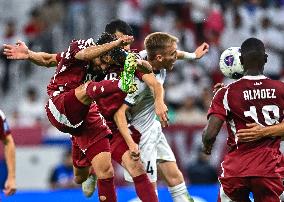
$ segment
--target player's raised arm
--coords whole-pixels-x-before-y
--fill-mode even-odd
[[[114,119],[118,128],[120,132],[127,144],[129,148],[131,157],[135,160],[138,160],[140,156],[140,152],[138,146],[134,141],[129,131],[126,115],[126,113],[129,108],[129,106],[125,104],[123,104],[114,115]]]
[[[222,126],[224,121],[217,117],[218,116],[211,115],[209,118],[208,122],[204,130],[202,135],[203,151],[205,154],[209,154],[210,156],[212,148],[218,134]]]
[[[199,59],[205,55],[209,50],[209,44],[208,44],[204,42],[203,44],[196,48],[195,52],[191,53],[183,51],[178,50],[177,53],[177,59],[180,60],[190,60]]]
[[[154,95],[155,101],[155,111],[161,123],[162,127],[164,127],[168,126],[168,117],[167,113],[168,109],[164,102],[164,89],[162,84],[158,81],[153,73],[149,74],[145,74],[142,76],[142,80],[147,84],[152,91]]]
[[[36,52],[32,51],[28,48],[24,42],[20,41],[19,41],[15,44],[17,45],[5,44],[3,46],[3,54],[6,55],[7,59],[18,60],[29,60],[35,64],[41,66],[49,67],[53,67],[57,65],[56,54],[51,54],[43,52]]]
[[[275,137],[277,136],[284,137],[284,122],[280,123],[275,125],[269,126],[264,127],[256,123],[247,124],[247,127],[249,128],[237,130],[237,133],[238,141],[243,142],[248,142],[257,140],[261,138],[268,137]]]
[[[122,47],[132,43],[134,40],[133,36],[130,36],[124,35],[122,36],[116,40],[109,43],[107,43],[100,45],[96,45],[90,46],[86,48],[81,50],[77,53],[76,52],[75,58],[79,60],[91,61],[92,60],[111,50],[116,47]]]
[[[4,191],[5,195],[9,196],[14,194],[16,191],[15,168],[15,144],[11,134],[8,134],[3,141],[4,147],[4,153],[7,166],[8,174],[6,181],[5,180]]]

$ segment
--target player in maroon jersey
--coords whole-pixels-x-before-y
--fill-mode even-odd
[[[87,173],[89,163],[82,159],[81,158],[80,153],[82,153],[81,150],[85,151],[88,146],[89,142],[92,142],[94,138],[94,126],[92,126],[96,124],[91,117],[93,113],[98,112],[96,106],[90,108],[87,119],[82,125],[83,129],[77,132],[73,133],[72,141],[73,145],[73,154],[74,163],[75,167],[80,167],[85,169],[75,169],[75,176],[76,176],[75,180],[80,183],[86,180]],[[143,168],[143,165],[137,167],[138,162],[129,161],[128,163],[124,162],[123,163],[128,169],[132,169],[132,173],[136,180],[135,186],[138,195],[142,201],[156,201],[157,199],[154,189],[148,179]],[[116,150],[112,155],[120,163],[122,163],[121,159],[123,154],[129,149],[127,147],[126,151],[123,142],[124,141],[120,136],[120,134],[117,134],[111,141],[112,146],[111,147],[112,151]],[[118,103],[118,100],[109,99]],[[40,60],[36,63],[42,64]],[[110,80],[113,82],[117,82],[117,80]],[[105,108],[109,109],[110,105]],[[97,175],[98,170],[95,168]],[[125,94],[122,94],[124,99]],[[105,122],[102,123],[106,126]],[[131,160],[129,157],[127,160]],[[121,69],[118,71],[121,72]],[[33,53],[34,55],[37,53]],[[149,184],[149,186],[146,185]]]
[[[0,138],[4,146],[5,153],[4,151],[4,153],[7,166],[8,174],[7,178],[4,185],[4,190],[5,195],[9,196],[14,194],[16,192],[15,167],[15,144],[9,128],[9,126],[5,116],[3,112],[0,109]]]
[[[113,181],[113,168],[111,162],[110,145],[109,140],[111,132],[107,126],[103,117],[99,112],[96,105],[91,103],[95,98],[119,91],[118,81],[107,81],[97,82],[91,81],[84,83],[85,77],[89,68],[97,67],[105,69],[115,61],[110,58],[109,51],[116,47],[123,46],[133,41],[133,37],[123,36],[116,40],[109,34],[103,34],[95,46],[92,39],[86,40],[80,40],[72,41],[67,51],[61,54],[57,54],[56,58],[58,63],[56,71],[48,86],[48,90],[49,100],[46,107],[47,115],[51,123],[60,130],[64,132],[68,132],[72,134],[72,139],[76,140],[73,146],[74,151],[78,151],[73,153],[74,165],[75,182],[81,183],[88,177],[83,175],[89,168],[84,166],[87,164],[95,169],[98,179],[98,188],[100,200],[112,202],[116,201],[115,187]],[[76,137],[76,135],[82,135],[81,131],[87,127],[93,129],[92,138],[80,137]],[[105,41],[104,39],[109,40],[108,43],[100,43],[100,41]]]
[[[283,187],[280,176],[277,171],[279,167],[282,156],[279,150],[280,142],[280,138],[264,138],[256,141],[248,142],[239,142],[236,133],[237,130],[245,128],[247,123],[256,122],[265,126],[281,122],[283,120],[284,100],[284,85],[282,82],[269,79],[263,75],[264,66],[267,60],[264,45],[260,40],[253,38],[249,38],[241,45],[241,54],[240,59],[245,71],[245,76],[237,81],[218,90],[213,99],[210,107],[208,111],[208,123],[204,130],[202,139],[204,148],[203,149],[206,154],[211,154],[212,147],[217,136],[224,122],[226,121],[229,134],[227,144],[229,147],[229,151],[221,165],[223,172],[219,179],[221,183],[219,201],[230,201],[243,202],[250,201],[248,193],[252,192],[254,197],[254,201],[258,202],[262,201],[269,202],[280,201],[279,197],[283,191]]]

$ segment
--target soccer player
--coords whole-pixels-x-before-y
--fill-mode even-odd
[[[0,138],[4,146],[4,152],[8,173],[8,175],[6,181],[5,180],[4,191],[5,195],[9,196],[14,194],[16,192],[15,167],[15,145],[8,123],[4,114],[0,109]]]
[[[243,202],[250,201],[248,193],[252,192],[254,197],[254,201],[259,202],[261,201],[270,202],[278,201],[283,189],[281,178],[277,170],[280,166],[282,155],[279,149],[281,139],[278,137],[272,138],[270,137],[250,142],[240,142],[236,134],[237,130],[245,128],[247,123],[256,122],[265,126],[271,125],[281,122],[283,118],[284,102],[283,97],[284,93],[283,89],[284,85],[282,82],[269,79],[263,75],[264,66],[267,60],[264,45],[261,41],[255,38],[249,38],[242,43],[240,60],[244,68],[244,77],[229,85],[218,90],[213,99],[210,107],[208,111],[208,123],[203,132],[203,150],[206,154],[210,154],[216,138],[224,122],[226,121],[229,135],[227,141],[229,147],[229,151],[221,165],[223,172],[219,178],[221,185],[220,190],[219,201],[228,201]]]
[[[48,86],[48,91],[49,99],[46,107],[47,115],[50,121],[55,127],[64,132],[72,134],[75,183],[82,183],[86,178],[81,174],[90,168],[81,166],[81,162],[93,167],[96,172],[98,179],[98,185],[99,197],[101,201],[110,202],[116,201],[116,196],[113,178],[113,168],[111,163],[111,159],[109,139],[111,132],[107,126],[103,117],[99,112],[96,105],[91,103],[94,99],[103,96],[119,91],[118,81],[108,81],[96,82],[92,81],[85,83],[84,82],[88,70],[93,70],[95,67],[104,69],[108,67],[110,59],[108,52],[116,47],[123,46],[133,41],[133,37],[124,36],[116,40],[109,38],[111,35],[104,34],[95,45],[92,39],[86,40],[80,40],[72,41],[67,50],[61,54],[56,55],[58,65],[55,73]],[[91,138],[80,133],[87,127],[92,128],[93,133]],[[29,57],[37,56],[40,54],[32,52],[27,49],[24,56],[17,59],[22,59]],[[100,43],[105,38],[110,39],[109,43]],[[11,51],[11,58],[15,57]]]
[[[148,202],[157,201],[157,197],[151,184],[146,174],[142,164],[136,161],[134,161],[129,157],[128,159],[128,149],[125,145],[122,138],[121,138],[120,134],[115,134],[111,140],[111,149],[113,158],[125,167],[131,173],[134,178],[135,182],[136,191],[139,197],[143,201]],[[73,155],[73,157],[75,168],[75,181],[79,183],[85,182],[82,185],[85,195],[89,196],[93,193],[94,187],[89,191],[87,186],[90,180],[85,181],[88,176],[88,162],[82,160],[80,153],[81,147],[90,141],[93,141],[94,128],[92,123],[92,118],[88,118],[83,125],[83,129],[78,132],[72,133],[73,153],[79,155]],[[108,99],[102,96],[101,99],[104,101],[100,102],[99,101],[98,95],[96,101],[99,104],[99,108],[103,115],[108,115],[108,113],[114,113],[115,111],[122,103],[119,102],[119,96],[125,97],[125,94],[118,93],[113,92],[113,95]],[[119,75],[114,72],[110,72],[108,77],[111,82],[116,82],[114,74]],[[141,76],[145,81],[149,78],[148,74]],[[116,71],[121,72],[123,68],[117,68],[115,63]],[[91,176],[91,185],[96,180]],[[104,121],[104,125],[110,124],[111,120],[106,122]],[[101,109],[100,105],[104,105],[105,109]],[[36,63],[43,64],[39,59]],[[98,110],[93,107],[90,107],[95,109],[96,112]],[[80,170],[76,168],[85,168]],[[88,116],[93,113],[89,112]],[[110,116],[112,120],[113,114]],[[116,108],[114,107],[119,104]],[[97,170],[95,169],[97,175]],[[156,86],[159,88],[159,85]],[[166,110],[163,111],[166,113]]]
[[[140,132],[141,136],[139,144],[139,148],[141,152],[141,159],[145,167],[149,177],[154,184],[157,180],[157,166],[158,166],[168,186],[174,202],[187,202],[192,200],[188,193],[183,176],[176,163],[176,160],[172,151],[162,131],[161,126],[167,126],[168,124],[167,120],[161,120],[161,123],[156,120],[154,104],[154,98],[150,88],[146,87],[145,83],[138,82],[138,90],[132,95],[126,97],[125,102],[115,114],[115,120],[121,134],[130,134],[127,125],[126,113],[129,113],[130,125]],[[146,37],[144,43],[146,51],[140,52],[141,57],[150,63],[157,79],[162,85],[165,79],[167,70],[172,70],[174,64],[177,59],[186,59],[201,58],[208,50],[209,46],[205,43],[196,49],[195,53],[189,53],[177,50],[177,45],[178,39],[170,34],[159,32],[150,34]],[[139,152],[140,151],[130,149],[131,152],[135,159]],[[127,174],[126,179],[131,182],[131,179]]]

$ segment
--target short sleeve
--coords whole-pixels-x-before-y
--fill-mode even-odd
[[[66,59],[75,58],[75,55],[80,51],[95,44],[92,38],[91,38],[87,40],[73,40],[70,44],[66,53],[65,52],[65,57]]]
[[[0,109],[0,139],[4,139],[5,137],[11,133],[10,128],[7,121],[5,116],[3,112]]]
[[[135,78],[135,82],[137,85],[138,90],[131,94],[127,94],[126,99],[125,97],[124,103],[131,107],[137,103],[141,98],[142,97],[142,93],[146,87],[146,84],[138,78],[136,76]]]
[[[60,52],[62,53],[57,53],[56,58],[57,63],[59,63],[63,57],[64,53],[65,52]]]
[[[223,88],[216,92],[216,94],[214,96],[210,106],[208,110],[207,116],[208,120],[210,116],[213,115],[221,119],[221,120],[225,121],[227,116],[227,110],[226,110],[224,105],[225,97],[227,90],[227,88]]]

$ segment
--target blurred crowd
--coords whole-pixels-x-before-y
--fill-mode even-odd
[[[179,38],[179,49],[191,52],[204,41],[210,44],[210,52],[200,60],[176,62],[174,71],[169,72],[166,85],[166,99],[170,109],[169,113],[172,123],[191,124],[204,124],[206,120],[206,113],[212,97],[212,87],[215,82],[231,82],[223,78],[218,68],[219,58],[223,50],[232,46],[240,46],[245,39],[252,36],[259,38],[265,43],[267,52],[269,56],[265,71],[266,75],[274,79],[283,79],[284,31],[284,0],[153,0],[30,0],[30,5],[27,1],[15,0],[5,1],[1,0],[1,4],[6,8],[0,16],[1,30],[0,43],[13,43],[20,39],[24,41],[33,50],[49,52],[55,52],[65,50],[70,40],[74,38],[86,38],[91,37],[96,38],[104,29],[105,24],[114,18],[119,18],[129,23],[134,30],[135,42],[131,48],[138,49],[143,49],[143,40],[148,33],[156,31],[169,32]],[[1,57],[0,66],[0,94],[2,99],[17,94],[22,96],[18,99],[8,99],[15,103],[10,115],[11,125],[30,125],[42,122],[47,123],[44,110],[45,100],[44,87],[48,82],[51,74],[44,75],[44,70],[38,73],[29,62],[13,62]],[[24,88],[20,93],[14,89],[23,84]],[[41,74],[40,79],[30,76],[34,74]],[[7,108],[4,103],[0,103],[3,109]],[[26,12],[20,11],[22,7]]]

